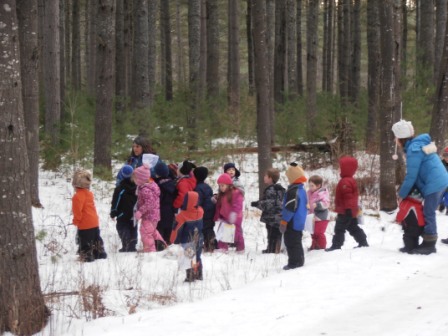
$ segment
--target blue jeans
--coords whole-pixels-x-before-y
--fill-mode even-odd
[[[445,191],[445,189],[441,190],[441,191],[428,195],[424,198],[424,202],[423,211],[425,221],[424,234],[427,235],[437,235],[436,212],[438,206]]]

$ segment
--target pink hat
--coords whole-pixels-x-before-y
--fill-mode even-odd
[[[144,164],[144,165],[139,167],[135,169],[133,174],[136,185],[141,185],[147,182],[151,176],[150,170],[148,165]]]
[[[217,183],[220,184],[232,185],[233,183],[232,179],[229,174],[225,173],[223,174],[221,174],[218,178]]]

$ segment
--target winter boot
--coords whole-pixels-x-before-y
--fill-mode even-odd
[[[186,277],[184,281],[185,282],[194,282],[195,278],[194,276],[194,272],[193,269],[187,269],[186,272]]]
[[[448,244],[448,238],[444,239],[441,239],[441,242],[445,244]]]
[[[412,250],[411,254],[428,255],[434,253],[436,253],[436,249],[435,247],[437,240],[437,235],[424,235],[423,238],[423,242],[416,248]]]
[[[330,252],[332,251],[339,250],[342,248],[337,246],[331,245],[333,246],[329,246],[331,247],[325,249],[326,252]]]

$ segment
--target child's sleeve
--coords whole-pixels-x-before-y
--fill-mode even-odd
[[[287,190],[285,198],[285,202],[282,211],[282,221],[289,222],[293,217],[296,210],[298,206],[297,192],[297,188],[291,188]]]
[[[82,222],[82,215],[84,204],[84,198],[82,197],[77,193],[73,196],[72,201],[73,223],[74,224],[79,227],[79,226]]]

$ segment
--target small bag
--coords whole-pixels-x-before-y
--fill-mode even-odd
[[[226,243],[234,243],[235,234],[235,230],[236,228],[234,224],[232,224],[221,221],[219,224],[216,234],[216,239],[219,241]]]
[[[308,214],[306,218],[305,226],[304,227],[304,231],[308,231],[311,234],[315,233],[314,232],[314,214]]]

